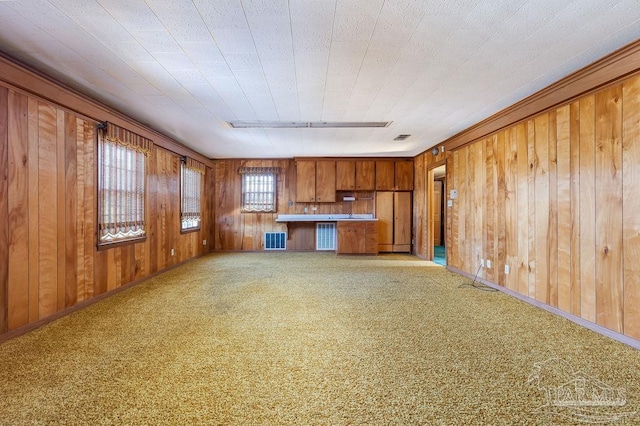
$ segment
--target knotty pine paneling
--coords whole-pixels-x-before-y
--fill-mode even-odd
[[[177,154],[156,146],[148,158],[147,199],[148,236],[147,241],[96,251],[96,137],[95,124],[55,105],[14,90],[0,86],[0,199],[0,340],[2,335],[64,311],[100,295],[205,253],[210,248],[212,207],[209,195],[213,190],[212,169],[207,168],[202,191],[203,221],[201,231],[180,233],[180,160]],[[207,239],[208,245],[203,246],[202,239]],[[171,256],[171,248],[175,249],[175,255]]]
[[[637,259],[640,254],[640,194],[637,190],[640,180],[640,77],[633,77],[599,91],[542,113],[488,136],[456,149],[449,158],[450,189],[458,189],[459,196],[449,210],[451,242],[447,248],[448,265],[471,274],[476,274],[479,258],[493,260],[494,271],[481,271],[479,276],[531,298],[633,338],[640,339],[640,317],[637,307],[640,303],[640,270]],[[510,274],[505,274],[504,265],[509,264]]]
[[[249,251],[264,250],[264,231],[287,231],[287,224],[275,222],[278,214],[303,214],[306,206],[309,214],[324,214],[351,213],[355,214],[374,213],[374,191],[356,192],[357,197],[367,198],[353,202],[317,203],[295,203],[296,177],[295,161],[290,159],[250,160],[235,159],[231,160],[215,160],[214,165],[215,182],[214,187],[215,211],[213,249],[220,251]],[[238,172],[240,167],[278,167],[281,171],[277,177],[277,213],[241,213],[241,176]],[[297,239],[288,244],[288,250],[307,250],[309,246]],[[291,231],[291,239],[294,232],[307,235],[308,231],[303,231],[303,226]],[[313,206],[318,209],[313,211]]]

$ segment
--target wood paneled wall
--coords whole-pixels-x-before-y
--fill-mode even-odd
[[[53,104],[0,85],[0,263],[0,340],[4,334],[68,310],[81,303],[204,253],[210,247],[201,245],[203,239],[211,240],[210,202],[204,202],[204,221],[201,231],[180,234],[179,155],[156,146],[148,159],[147,202],[148,236],[145,242],[97,251],[96,246],[96,144],[94,123]],[[207,169],[206,185],[212,185],[212,169]],[[171,256],[170,248],[175,248],[175,256]],[[208,191],[203,189],[204,201]]]
[[[370,199],[351,202],[319,203],[295,203],[296,178],[295,161],[291,159],[274,160],[218,160],[214,162],[215,178],[215,250],[247,251],[263,250],[263,237],[265,231],[287,231],[287,225],[275,221],[278,214],[303,214],[306,206],[309,214],[351,213],[357,214],[374,213],[375,204],[373,198],[374,192],[358,192],[359,196]],[[281,171],[277,178],[277,213],[241,213],[241,176],[238,172],[239,167],[279,167]],[[314,246],[308,246],[308,241],[314,242],[312,225],[290,225],[289,230],[287,249],[294,250],[311,250]],[[314,212],[313,207],[318,207]]]
[[[636,339],[640,339],[640,193],[640,78],[633,77],[475,141],[454,151],[448,168],[449,188],[458,190],[459,197],[448,211],[447,222],[451,242],[447,248],[448,265],[474,275],[483,259],[492,260],[494,268],[480,270],[479,276],[538,301]],[[510,272],[505,274],[505,264],[509,266]]]

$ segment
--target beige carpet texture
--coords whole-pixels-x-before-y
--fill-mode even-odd
[[[190,262],[22,336],[0,344],[0,424],[135,425],[190,424],[223,425],[459,425],[640,424],[640,353],[636,350],[504,294],[464,286],[471,281],[432,264],[406,255],[338,256],[332,253],[270,253],[211,254]]]

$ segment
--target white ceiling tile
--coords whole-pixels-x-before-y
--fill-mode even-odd
[[[168,53],[160,52],[153,54],[154,58],[163,66],[168,70],[183,70],[194,69],[195,67],[191,61],[188,56],[183,53],[174,53],[172,52]]]
[[[232,71],[257,71],[261,70],[261,66],[260,61],[256,53],[225,53],[224,56],[229,66]]]
[[[164,30],[159,31],[132,31],[130,32],[137,41],[150,53],[174,53],[181,52],[182,50],[170,33]]]
[[[152,31],[163,30],[164,28],[153,12],[145,2],[144,0],[98,0],[104,9],[127,30],[134,31]]]
[[[251,32],[247,30],[243,31],[215,30],[213,34],[215,42],[220,50],[223,54],[234,53],[253,53],[256,51]]]
[[[223,56],[213,41],[212,40],[208,42],[183,42],[179,43],[182,50],[194,63],[207,62],[219,62],[223,61]]]

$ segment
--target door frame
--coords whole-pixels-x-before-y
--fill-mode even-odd
[[[434,208],[433,204],[435,200],[434,191],[434,169],[443,165],[447,166],[448,170],[447,158],[442,160],[428,165],[426,171],[427,195],[426,199],[427,205],[427,247],[426,256],[427,260],[433,261],[434,257],[434,238],[435,222],[433,218]],[[444,232],[441,238],[445,243],[445,247],[448,247],[448,236],[446,222],[444,225]],[[444,179],[443,192],[446,200],[447,188],[449,183],[447,178]]]

